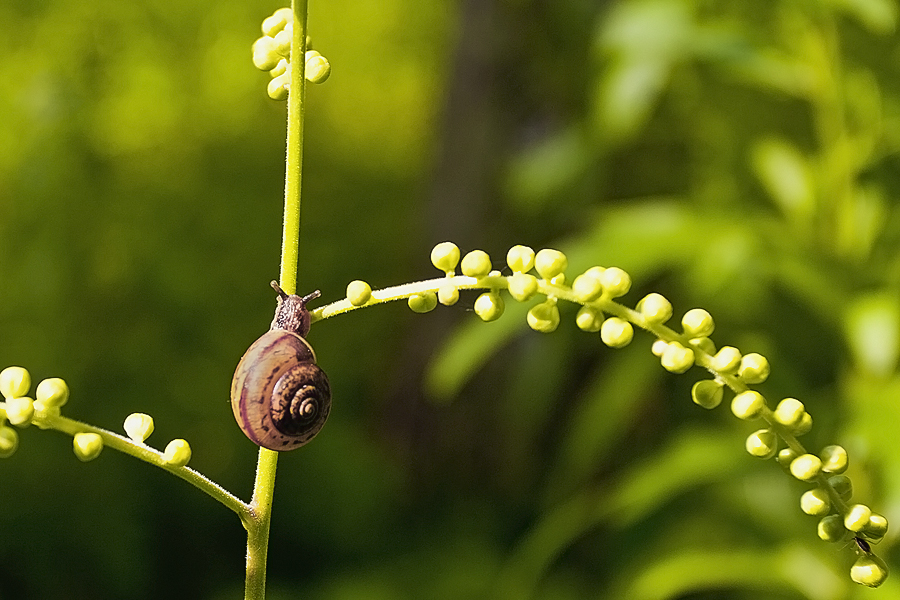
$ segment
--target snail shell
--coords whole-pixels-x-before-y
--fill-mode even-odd
[[[272,328],[251,345],[238,364],[232,383],[231,394],[232,408],[238,424],[250,440],[260,446],[277,451],[291,450],[307,443],[321,430],[330,412],[331,400],[330,386],[326,375],[316,364],[315,352],[304,338],[309,329],[309,313],[305,306],[308,301],[319,296],[318,291],[303,298],[286,294],[272,281],[273,286],[279,293],[279,302]]]

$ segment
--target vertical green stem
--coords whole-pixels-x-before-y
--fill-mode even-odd
[[[280,282],[282,289],[289,293],[296,293],[300,218],[303,126],[305,91],[305,59],[308,0],[291,0],[294,19],[290,66],[291,72],[290,90],[287,101],[287,128],[284,217]],[[244,523],[248,533],[245,591],[245,600],[265,600],[266,562],[278,453],[264,448],[260,448],[250,516]]]

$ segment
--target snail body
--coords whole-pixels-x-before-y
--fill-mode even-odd
[[[259,446],[278,451],[292,450],[307,443],[321,430],[330,412],[331,398],[330,386],[326,375],[317,365],[314,351],[305,338],[310,326],[310,318],[306,303],[320,295],[318,291],[304,297],[286,294],[273,280],[272,285],[279,294],[278,307],[270,329],[251,345],[239,362],[232,382],[231,401],[234,414],[238,424],[249,439]]]

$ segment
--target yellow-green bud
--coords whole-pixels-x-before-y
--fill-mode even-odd
[[[29,372],[24,368],[15,366],[11,366],[0,371],[0,393],[6,399],[24,396],[30,390],[31,380]]]
[[[804,413],[803,417],[798,425],[792,428],[792,432],[795,436],[799,436],[803,435],[807,433],[811,430],[812,426],[812,419],[809,413]]]
[[[777,435],[769,429],[761,429],[748,436],[745,443],[746,450],[752,455],[764,459],[768,459],[774,456],[777,451]]]
[[[821,470],[822,462],[817,456],[810,454],[804,454],[792,461],[790,467],[790,471],[793,476],[803,481],[812,481],[817,477]]]
[[[476,300],[474,306],[474,311],[480,318],[486,322],[494,321],[503,315],[504,307],[504,303],[502,298],[497,292],[488,292],[480,295]]]
[[[602,311],[592,306],[582,306],[579,310],[576,316],[576,324],[581,330],[589,332],[596,332],[600,330],[604,319]]]
[[[267,93],[271,99],[281,101],[286,99],[289,93],[290,77],[290,73],[285,73],[272,79],[267,86]]]
[[[427,313],[434,309],[437,305],[437,298],[434,292],[423,292],[423,293],[412,296],[408,299],[408,305],[410,309],[417,313]]]
[[[757,417],[765,406],[765,401],[762,395],[755,391],[749,390],[736,395],[732,401],[731,408],[734,415],[741,419],[749,420]]]
[[[857,532],[863,529],[869,522],[872,512],[868,506],[861,504],[857,504],[850,507],[848,511],[844,516],[844,526],[852,532]]]
[[[806,492],[801,496],[800,503],[803,512],[812,516],[825,516],[830,512],[831,504],[827,491],[821,488],[815,488]]]
[[[533,307],[529,310],[526,316],[527,323],[533,330],[544,333],[551,333],[558,327],[560,319],[558,307],[555,300],[548,300]]]
[[[465,255],[462,260],[461,269],[463,274],[470,277],[485,277],[491,270],[491,261],[489,255],[485,252],[481,250],[473,250]]]
[[[785,470],[789,472],[790,466],[794,459],[798,456],[796,452],[790,448],[784,448],[778,452],[777,457],[778,462]]]
[[[888,527],[888,521],[884,516],[876,513],[872,513],[867,524],[863,529],[869,538],[875,540],[879,540],[886,534]]]
[[[671,303],[663,296],[657,293],[650,293],[637,303],[636,310],[641,313],[649,324],[660,324],[664,323],[671,318],[673,311]]]
[[[670,342],[668,346],[663,354],[660,358],[662,366],[667,370],[673,373],[682,373],[686,371],[694,364],[695,356],[692,350],[683,346],[677,342]]]
[[[685,335],[692,338],[699,337],[708,337],[714,330],[714,322],[711,316],[706,310],[697,308],[688,311],[682,318],[682,325]]]
[[[614,298],[625,295],[630,289],[631,283],[631,278],[625,271],[617,267],[611,267],[604,270],[600,276],[600,280],[605,292],[609,297]]]
[[[851,579],[857,583],[868,587],[875,588],[879,586],[884,582],[888,575],[888,568],[885,562],[879,557],[873,554],[865,553],[857,559],[851,568],[850,573]]]
[[[602,342],[611,348],[621,348],[629,344],[633,338],[633,328],[630,323],[617,317],[611,317],[603,322],[600,332]]]
[[[59,378],[49,378],[41,381],[36,388],[36,402],[41,404],[44,408],[55,407],[59,407],[65,405],[69,397],[69,388],[63,379]]]
[[[458,288],[450,284],[440,286],[438,292],[438,300],[442,305],[449,306],[454,304],[458,301],[460,296]]]
[[[583,302],[590,302],[599,298],[603,291],[603,288],[598,277],[586,274],[581,274],[575,278],[572,284],[572,289],[578,301]]]
[[[432,249],[430,257],[433,265],[438,269],[448,274],[452,274],[459,262],[460,258],[460,249],[452,242],[447,241],[438,244]]]
[[[288,22],[293,22],[293,11],[289,8],[282,8],[277,10],[270,16],[265,19],[262,24],[262,31],[266,36],[275,36],[279,31],[283,30]]]
[[[817,526],[817,534],[823,541],[832,542],[836,542],[844,538],[846,531],[842,519],[839,515],[829,515],[820,520]]]
[[[846,502],[852,497],[853,489],[852,481],[845,475],[835,475],[828,478],[828,482],[842,500]]]
[[[740,365],[741,355],[738,349],[730,346],[725,346],[720,349],[711,360],[711,367],[716,371],[725,374],[735,373]]]
[[[101,452],[103,448],[103,441],[100,435],[95,433],[77,433],[73,439],[73,449],[77,458],[83,462],[87,462],[96,458]]]
[[[152,433],[154,429],[154,422],[151,416],[141,413],[133,413],[125,419],[123,427],[129,438],[138,443],[143,443]]]
[[[284,27],[286,28],[279,32],[273,37],[273,49],[278,54],[285,57],[290,57],[291,44],[292,40],[292,28]]]
[[[665,352],[668,347],[668,342],[660,339],[656,339],[651,346],[651,353],[657,357],[661,357]]]
[[[766,358],[759,354],[755,353],[750,353],[742,357],[740,365],[738,369],[738,376],[745,382],[749,384],[756,384],[764,382],[768,377],[770,371],[770,367]]]
[[[360,280],[354,280],[347,285],[346,294],[349,301],[353,306],[361,306],[367,303],[371,298],[371,287],[367,282]]]
[[[718,406],[721,402],[723,398],[723,384],[715,380],[702,380],[695,383],[692,389],[692,398],[695,403],[704,408],[712,409]]]
[[[689,340],[689,345],[695,349],[703,352],[711,356],[716,353],[715,345],[709,337],[699,337],[697,338],[693,338]]]
[[[175,467],[183,467],[188,463],[191,457],[191,448],[187,441],[183,439],[174,439],[166,447],[163,454],[163,459],[166,464]]]
[[[534,267],[535,261],[535,253],[532,248],[522,245],[517,245],[510,248],[507,254],[507,264],[514,273],[525,273],[529,271]]]
[[[534,268],[542,278],[549,280],[562,273],[567,268],[568,264],[567,258],[562,252],[552,249],[542,249],[536,254]]]
[[[847,469],[849,460],[847,452],[842,446],[836,445],[829,445],[822,449],[820,453],[823,463],[823,470],[830,473],[842,473]]]
[[[521,302],[529,300],[537,293],[538,287],[538,283],[535,276],[521,272],[517,272],[508,278],[508,290],[511,296],[516,300]]]
[[[271,37],[265,36],[256,40],[252,47],[252,62],[258,69],[267,71],[276,67],[281,57],[277,52],[275,46],[275,40]]]
[[[312,83],[317,84],[323,83],[329,78],[331,71],[331,66],[329,61],[319,53],[313,50],[308,50],[305,55],[305,78]]]
[[[18,433],[11,427],[0,426],[0,458],[7,458],[14,454],[18,446]]]
[[[285,58],[281,58],[278,62],[276,66],[269,70],[269,75],[273,78],[285,74],[289,66],[289,62]]]
[[[8,421],[13,425],[24,427],[30,424],[35,411],[34,407],[34,403],[32,399],[27,397],[18,397],[16,398],[8,398],[6,402],[6,413]]]
[[[805,407],[802,402],[794,398],[785,398],[779,402],[773,414],[775,420],[779,423],[789,428],[793,429],[799,425],[805,413]]]

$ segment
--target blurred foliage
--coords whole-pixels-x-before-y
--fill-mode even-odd
[[[661,291],[681,312],[702,305],[717,319],[716,342],[766,354],[774,370],[762,393],[803,399],[815,420],[808,448],[842,442],[850,452],[856,498],[900,523],[900,381],[897,370],[900,317],[900,51],[892,0],[618,0],[418,2],[407,0],[311,1],[312,43],[334,66],[328,83],[309,89],[300,290],[319,288],[332,301],[357,277],[379,286],[435,275],[427,259],[432,244],[446,239],[502,257],[512,243],[557,247],[569,255],[571,275],[597,263],[625,268],[637,283],[625,301]],[[797,503],[804,486],[742,451],[753,425],[693,406],[688,393],[699,372],[674,377],[659,367],[643,334],[627,349],[611,351],[566,320],[552,336],[531,332],[513,302],[497,324],[477,323],[466,296],[457,307],[420,316],[394,305],[317,324],[310,338],[335,390],[333,416],[316,442],[280,461],[268,579],[271,599],[477,598],[792,599],[896,598],[896,575],[876,592],[853,585],[847,574],[854,550],[821,543]],[[256,452],[232,421],[227,395],[237,358],[268,325],[275,302],[267,281],[277,276],[283,175],[283,105],[270,101],[248,54],[261,20],[279,5],[255,2],[8,0],[0,5],[0,366],[22,364],[39,378],[64,376],[73,392],[65,414],[116,430],[134,410],[154,415],[156,447],[178,436],[190,440],[196,467],[244,498],[249,497]],[[65,436],[29,429],[15,456],[0,463],[0,599],[238,598],[243,586],[244,535],[236,518],[178,480],[108,450],[89,465],[78,463]],[[890,561],[891,533],[875,550]]]

